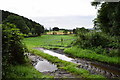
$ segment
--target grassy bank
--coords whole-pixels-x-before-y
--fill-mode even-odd
[[[93,51],[87,49],[83,49],[75,47],[70,47],[72,48],[66,48],[64,51],[65,53],[79,58],[86,58],[97,61],[110,63],[115,64],[120,64],[119,58],[120,59],[119,57],[109,57],[104,55],[98,54],[97,54]]]

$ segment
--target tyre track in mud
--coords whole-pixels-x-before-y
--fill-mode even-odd
[[[99,62],[87,60],[86,59],[74,58],[74,61],[72,61],[78,63],[76,64],[81,64],[77,67],[80,68],[82,68],[87,70],[92,74],[99,74],[104,76],[108,78],[120,78],[120,68],[115,66],[111,66],[111,65]],[[71,57],[73,56],[68,55],[63,52],[63,50],[57,49],[55,50],[51,50],[54,52],[65,55]]]

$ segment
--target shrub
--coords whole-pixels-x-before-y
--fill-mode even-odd
[[[75,44],[79,44],[82,48],[87,48],[96,47],[100,46],[104,48],[105,47],[109,44],[109,40],[106,35],[104,35],[99,32],[91,32],[84,34],[82,33],[78,34],[78,38],[75,43]]]
[[[23,36],[20,32],[18,28],[16,28],[16,26],[12,24],[6,23],[7,24],[3,24],[2,27],[2,33],[3,31],[2,35],[3,33],[2,39],[3,43],[2,41],[2,47],[3,57],[3,61],[6,61],[11,64],[16,63],[23,63],[24,61],[24,51],[25,53],[27,49],[25,47],[21,40],[23,39]]]
[[[77,34],[77,38],[78,37],[74,43],[74,45],[80,45],[78,46],[85,49],[88,48],[86,49],[91,49],[95,51],[96,53],[101,54],[107,55],[113,57],[114,56],[118,56],[119,58],[120,54],[119,55],[120,47],[119,49],[120,45],[120,42],[119,44],[120,40],[119,37],[113,36],[108,35],[101,32],[95,32],[81,33],[79,31],[79,34]]]
[[[110,56],[117,56],[115,57],[120,56],[120,49],[112,49],[114,50],[109,50],[111,51],[107,54]]]

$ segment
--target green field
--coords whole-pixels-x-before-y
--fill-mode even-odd
[[[28,48],[37,47],[42,47],[50,49],[51,48],[59,48],[64,49],[64,47],[66,47],[71,44],[72,40],[73,42],[76,37],[73,35],[43,35],[39,37],[35,37],[25,38],[24,41],[25,43]],[[60,40],[63,39],[63,41]]]
[[[24,43],[25,43],[28,49],[30,49],[34,47],[41,47],[49,49],[54,48],[64,49],[64,51],[65,53],[73,56],[73,57],[86,58],[93,60],[100,61],[100,62],[104,62],[116,64],[120,64],[119,59],[119,57],[109,57],[105,55],[95,53],[94,51],[86,49],[78,48],[77,47],[65,48],[66,47],[70,45],[76,38],[74,35],[43,35],[39,37],[34,37],[26,38],[24,39]],[[63,42],[61,42],[61,37],[63,40]]]

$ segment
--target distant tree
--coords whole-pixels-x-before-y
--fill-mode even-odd
[[[29,28],[26,24],[24,20],[19,16],[13,15],[9,15],[4,21],[3,23],[10,23],[16,25],[16,27],[20,29],[20,31],[24,34],[28,34],[29,32]]]
[[[58,30],[63,30],[64,31],[66,29],[60,29]]]
[[[28,35],[30,34],[30,36],[33,35],[33,36],[37,36],[37,33],[39,33],[35,31],[39,31],[36,29],[36,24],[37,26],[41,26],[41,30],[43,30],[39,32],[42,33],[45,31],[43,29],[45,28],[38,23],[34,21],[32,21],[32,20],[22,16],[16,14],[11,12],[2,10],[2,22],[5,23],[11,23],[15,25],[16,25],[16,27],[20,29],[20,33],[21,32]]]
[[[76,29],[73,29],[73,33],[76,34]]]
[[[58,27],[54,27],[53,30],[54,31],[59,31],[59,28]]]
[[[41,25],[36,25],[35,28],[35,33],[39,36],[42,34],[40,33],[44,33],[44,27]]]
[[[70,34],[72,34],[72,30],[69,30]]]
[[[83,33],[89,32],[89,30],[84,28],[84,27],[80,28],[73,29],[73,33],[77,34],[82,33]]]
[[[46,28],[45,27],[45,32],[49,32],[50,31]]]
[[[68,30],[64,30],[63,33],[66,34],[68,33]]]

